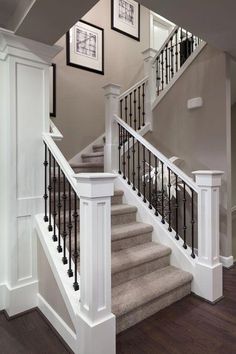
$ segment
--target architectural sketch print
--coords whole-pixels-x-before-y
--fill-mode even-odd
[[[134,26],[134,6],[129,2],[125,0],[119,0],[119,11],[118,16],[120,20],[130,25]]]
[[[76,27],[76,34],[75,49],[76,53],[95,59],[97,59],[97,35],[94,33],[90,31],[83,29],[79,27]]]

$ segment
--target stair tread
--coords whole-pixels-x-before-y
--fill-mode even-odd
[[[104,152],[93,152],[89,153],[83,154],[81,156],[82,158],[95,157],[102,157],[104,156]]]
[[[73,168],[77,168],[90,167],[103,167],[104,165],[104,163],[100,162],[82,162],[80,163],[71,163],[71,165],[69,165]]]
[[[181,270],[172,266],[167,266],[167,267],[160,269],[148,274],[139,277],[117,286],[112,289],[112,311],[117,317],[121,316],[166,294],[177,288],[178,288],[186,284],[192,280],[192,274]]]
[[[137,266],[166,256],[170,255],[171,249],[167,247],[157,243],[153,242],[148,242],[143,244],[132,247],[116,252],[112,252],[112,274],[114,274]]]
[[[96,149],[99,148],[104,148],[104,144],[96,144],[92,146],[92,147]]]
[[[141,234],[150,233],[153,231],[153,227],[152,225],[139,222],[132,222],[134,223],[122,224],[120,226],[120,224],[112,226],[111,232],[112,234],[112,241],[126,238],[139,235]]]
[[[132,205],[126,204],[114,204],[116,205],[111,205],[111,214],[114,215],[125,214],[130,213],[137,212],[137,207]]]

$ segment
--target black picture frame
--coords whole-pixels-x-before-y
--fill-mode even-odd
[[[52,111],[50,111],[50,117],[56,117],[56,64],[54,63],[51,64],[52,68],[52,79],[50,76],[50,80],[52,80],[52,85],[51,83],[52,91],[52,95],[51,93],[52,99]]]
[[[83,20],[79,20],[78,22],[80,22],[92,27],[99,31],[101,31],[101,37],[102,41],[101,46],[101,53],[102,57],[101,64],[101,70],[99,70],[86,66],[75,63],[71,61],[70,48],[70,32],[69,30],[66,34],[66,61],[67,65],[72,67],[84,70],[102,75],[104,75],[104,29],[98,26],[92,24],[88,22]]]
[[[114,1],[116,0],[111,0],[111,29],[129,37],[135,40],[140,41],[140,5],[138,2],[138,35],[137,37],[130,34],[129,33],[122,30],[116,27],[115,28],[114,21]]]

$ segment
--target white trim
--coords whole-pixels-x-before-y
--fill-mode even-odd
[[[182,75],[185,71],[191,64],[200,53],[206,45],[208,43],[204,42],[201,42],[199,45],[189,57],[174,76],[169,83],[155,100],[152,105],[152,110],[156,109],[155,108],[165,96],[175,83]]]
[[[224,256],[220,256],[220,261],[222,264],[224,268],[231,268],[233,266],[234,262],[233,256],[226,257]]]
[[[234,205],[231,210],[232,210],[232,214],[234,214],[236,211],[236,205]]]
[[[63,136],[62,134],[51,119],[50,120],[50,127],[52,130],[53,131],[48,134],[51,136],[53,140],[57,140],[58,141],[62,140]]]
[[[78,352],[77,342],[77,338],[76,334],[67,324],[40,294],[38,292],[37,297],[37,305],[39,309],[52,325],[67,344],[72,350],[74,353]]]
[[[149,80],[149,77],[147,76],[145,77],[141,80],[128,89],[119,96],[118,99],[120,100],[124,98],[132,92],[138,87],[141,86],[141,85]]]
[[[171,38],[174,34],[179,28],[179,26],[175,25],[171,32],[170,33],[161,47],[158,51],[154,58],[153,59],[153,65],[156,61],[156,60],[161,53],[162,51],[169,42]]]
[[[105,137],[105,133],[102,134],[88,145],[82,150],[70,159],[69,162],[71,164],[81,163],[82,161],[82,155],[84,154],[88,154],[92,152],[94,150],[92,149],[94,145],[99,145],[103,143],[103,138]]]
[[[0,283],[0,311],[4,310],[6,306],[5,304],[6,300],[6,285],[2,283],[1,285]]]
[[[143,145],[155,156],[163,162],[168,167],[175,173],[195,191],[199,194],[199,189],[196,183],[180,169],[175,165],[166,157],[152,145],[138,133],[132,129],[132,128],[116,115],[114,115],[114,120],[119,124],[125,128],[131,135]]]

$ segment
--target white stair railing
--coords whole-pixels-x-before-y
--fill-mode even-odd
[[[169,231],[169,237],[175,238],[177,245],[182,244],[183,257],[188,256],[189,261],[194,267],[193,289],[196,294],[212,302],[217,301],[222,295],[222,265],[219,260],[219,193],[223,171],[194,171],[195,181],[183,172],[128,124],[117,115],[119,104],[119,93],[114,94],[115,84],[106,85],[105,93],[106,99],[106,131],[108,138],[105,149],[105,161],[110,161],[106,165],[106,171],[119,173],[120,175],[145,203],[149,208]],[[151,166],[155,166],[154,171],[155,180],[151,178]],[[174,187],[177,196],[174,199],[172,191]],[[148,182],[143,177],[147,174],[149,175]],[[149,170],[145,169],[148,161]]]

